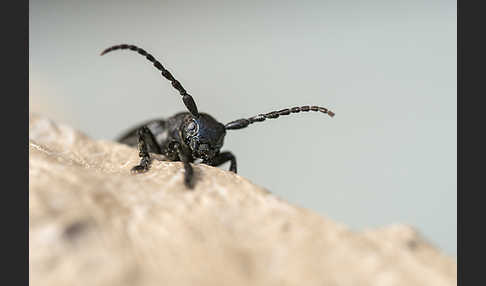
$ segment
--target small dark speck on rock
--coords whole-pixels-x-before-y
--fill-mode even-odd
[[[412,250],[415,250],[418,246],[418,242],[415,240],[410,240],[407,242],[407,246]]]
[[[64,238],[71,241],[76,239],[77,238],[85,231],[88,226],[88,222],[84,221],[75,221],[67,226],[64,230],[63,235]]]

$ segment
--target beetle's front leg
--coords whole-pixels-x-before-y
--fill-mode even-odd
[[[131,169],[131,173],[142,173],[148,171],[151,161],[149,153],[149,147],[152,152],[160,154],[161,152],[159,145],[156,142],[155,138],[153,134],[147,126],[144,126],[137,131],[138,138],[138,142],[139,156],[141,159],[139,164]]]
[[[174,147],[177,151],[180,161],[182,161],[183,162],[185,171],[184,176],[184,182],[187,188],[192,189],[193,189],[194,185],[194,178],[193,180],[194,175],[192,166],[190,164],[191,160],[189,155],[185,153],[184,152],[181,146],[177,143],[176,143]]]
[[[211,160],[207,162],[202,162],[212,166],[218,166],[223,164],[228,161],[231,161],[229,170],[235,173],[237,173],[237,168],[236,159],[234,155],[230,152],[227,151],[225,152],[220,153],[213,158]]]

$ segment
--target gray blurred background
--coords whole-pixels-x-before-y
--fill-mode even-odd
[[[451,256],[456,257],[457,222],[456,217],[456,86],[456,1],[397,1],[240,1],[30,1],[29,85],[29,109],[71,125],[98,139],[112,139],[128,128],[147,119],[169,116],[185,109],[180,96],[150,63],[138,54],[128,51],[119,51],[100,57],[99,53],[108,46],[124,43],[139,45],[160,60],[195,98],[200,111],[208,112],[224,123],[237,119],[288,107],[312,104],[327,107],[337,113],[333,119],[319,113],[297,114],[253,125],[246,129],[227,132],[224,148],[236,153],[239,174],[264,187],[283,199],[315,211],[358,230],[398,223],[412,224],[429,240]]]

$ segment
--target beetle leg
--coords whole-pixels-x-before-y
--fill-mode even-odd
[[[191,165],[190,164],[190,157],[185,153],[184,152],[179,144],[180,143],[176,143],[174,147],[177,151],[180,161],[182,161],[184,165],[185,172],[184,175],[184,182],[187,188],[192,189],[193,189],[194,185],[194,178],[193,180],[194,174],[193,169]]]
[[[227,151],[225,152],[220,153],[213,158],[209,161],[207,162],[203,162],[205,163],[212,166],[218,166],[223,164],[227,162],[227,161],[231,161],[229,170],[235,173],[237,173],[237,168],[236,159],[234,155],[230,152]]]
[[[161,152],[159,145],[156,142],[155,138],[153,134],[147,126],[144,126],[137,130],[139,155],[141,159],[139,164],[131,169],[131,173],[142,173],[148,171],[151,160],[149,152],[149,147],[152,152],[160,154]]]

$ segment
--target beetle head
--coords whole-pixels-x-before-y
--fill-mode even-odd
[[[223,144],[226,131],[224,125],[215,120],[214,118],[209,115],[201,112],[197,118],[191,115],[186,117],[183,123],[182,133],[184,141],[191,149],[193,157],[205,160],[209,160],[218,154]]]

